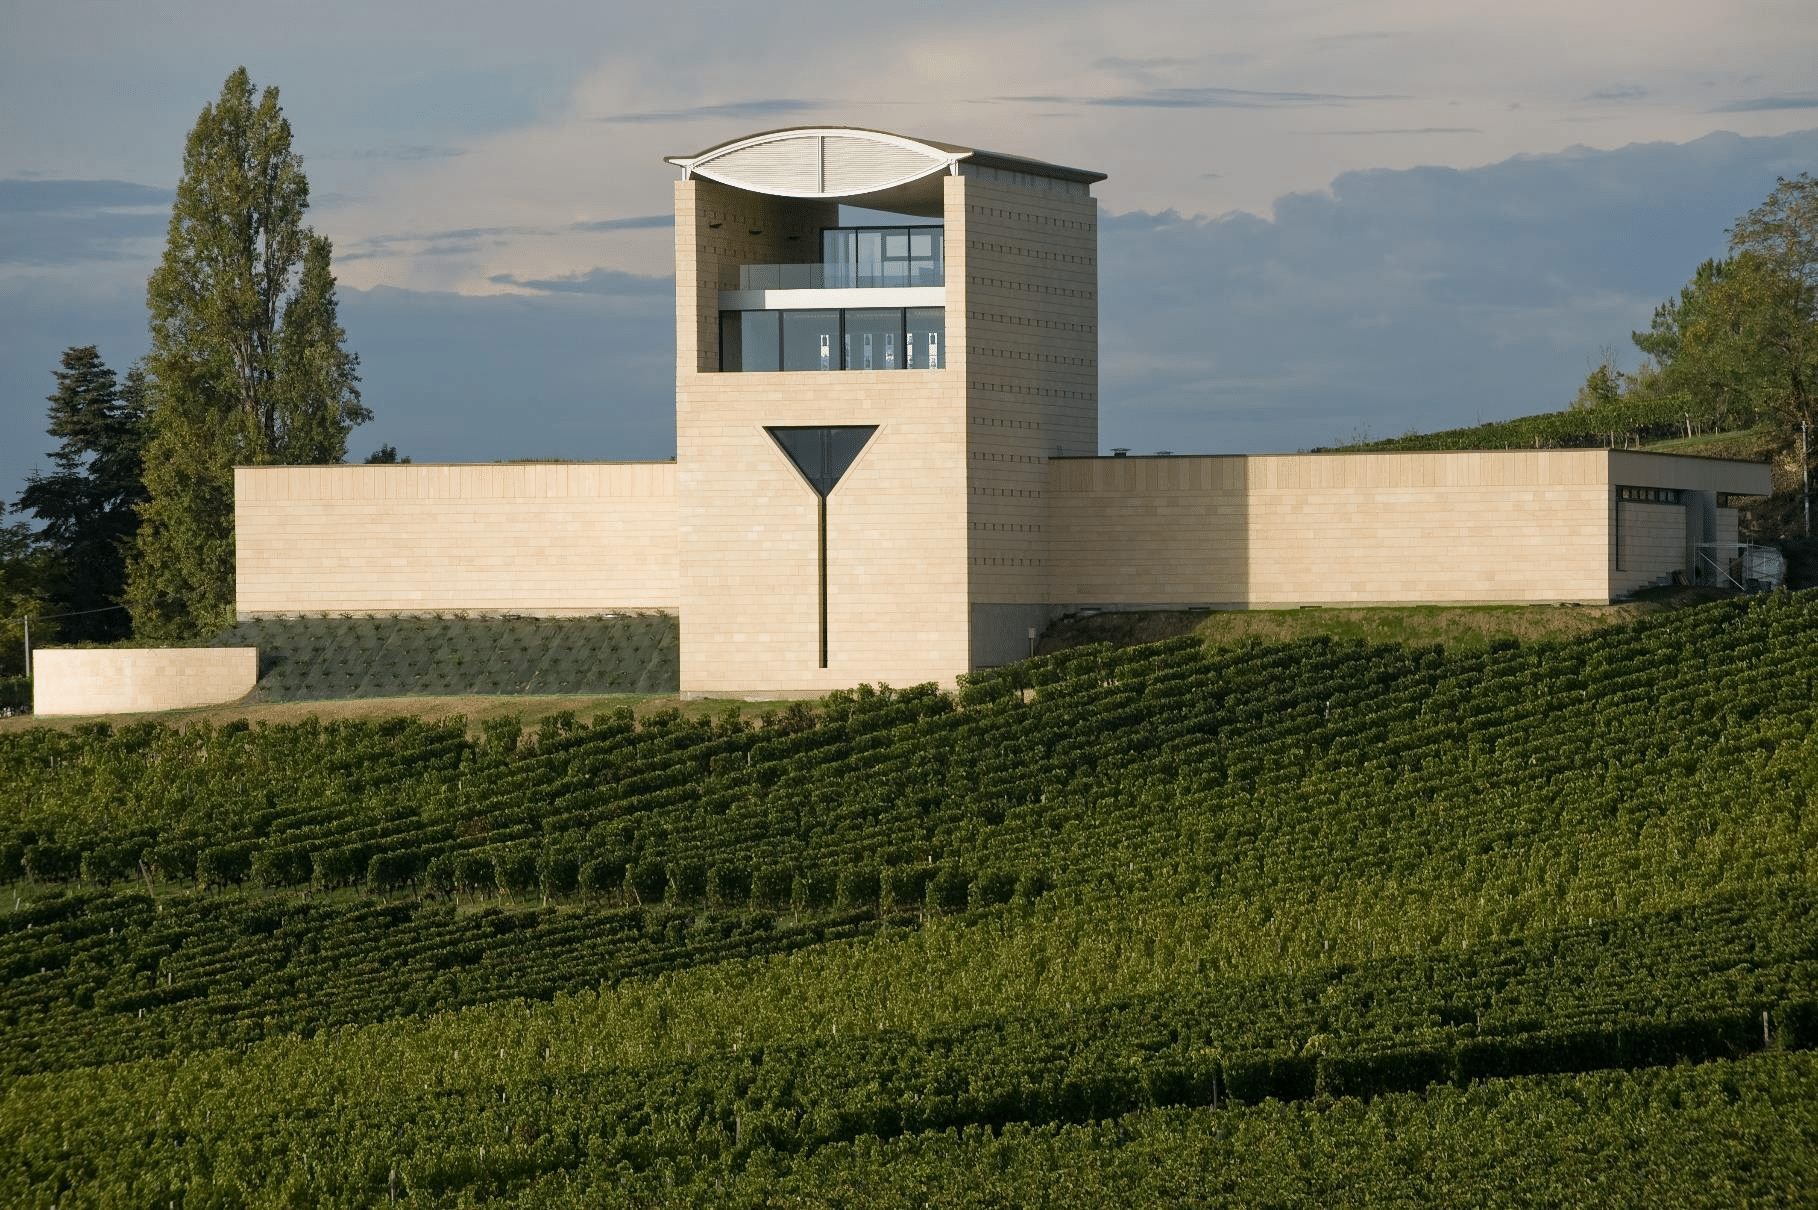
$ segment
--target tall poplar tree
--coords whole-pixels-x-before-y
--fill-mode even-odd
[[[346,351],[337,312],[330,243],[303,224],[309,189],[274,87],[257,94],[247,72],[239,67],[227,78],[217,102],[204,108],[187,141],[164,257],[147,284],[152,346],[147,361],[151,390],[145,480],[148,496],[129,572],[126,597],[138,635],[159,638],[194,637],[232,622],[234,602],[232,469],[235,465],[327,463],[343,460],[349,429],[371,417],[360,401],[356,356]]]

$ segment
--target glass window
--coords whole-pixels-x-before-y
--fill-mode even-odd
[[[782,368],[786,371],[831,370],[840,368],[840,312],[836,310],[780,311],[783,318],[783,351]]]
[[[823,497],[830,493],[876,431],[876,426],[834,426],[830,427],[769,427],[768,431],[817,493]]]
[[[903,312],[899,308],[883,309],[854,309],[846,312],[845,329],[845,368],[849,370],[890,370],[904,368],[903,349]]]
[[[744,311],[740,312],[721,312],[721,368],[725,371],[761,372],[780,370],[780,312]]]
[[[852,285],[859,287],[871,287],[883,284],[884,266],[884,233],[879,230],[860,230],[855,233],[855,277]]]
[[[828,288],[852,288],[855,284],[855,271],[857,252],[857,233],[848,229],[825,229],[823,233],[824,284]]]
[[[914,228],[910,230],[910,286],[939,285],[944,283],[944,245],[942,228],[937,227],[927,228]]]
[[[944,322],[944,308],[911,308],[906,311],[906,365],[914,369],[939,369],[944,367],[946,356]]]

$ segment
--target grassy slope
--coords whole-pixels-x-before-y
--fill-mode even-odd
[[[1039,646],[1045,654],[1100,641],[1122,646],[1195,634],[1212,647],[1227,647],[1250,641],[1281,643],[1322,636],[1348,641],[1444,646],[1456,650],[1478,650],[1495,639],[1531,641],[1570,639],[1601,629],[1628,624],[1651,615],[1715,599],[1710,592],[1649,591],[1634,601],[1606,606],[1398,606],[1227,611],[1143,611],[1103,613],[1064,619],[1052,627]]]

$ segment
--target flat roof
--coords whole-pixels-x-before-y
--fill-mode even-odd
[[[1189,452],[1070,455],[1050,455],[1049,461],[1061,461],[1214,458],[1326,457],[1354,457],[1419,455],[1548,454],[1617,455],[1681,459],[1703,464],[1720,463],[1752,467],[1772,465],[1768,461],[1713,457],[1675,452],[1596,447],[1474,447],[1463,449],[1408,449],[1273,451],[1252,453],[1193,453]]]

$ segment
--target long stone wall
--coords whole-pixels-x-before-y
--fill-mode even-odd
[[[230,648],[151,648],[41,649],[33,654],[34,713],[41,716],[61,716],[153,712],[232,702],[247,694],[258,681],[258,659],[255,647]]]
[[[448,612],[578,615],[618,610],[675,610],[680,603],[675,463],[539,463],[241,468],[235,471],[237,611],[241,617],[322,613],[378,614]]]
[[[1743,494],[1767,491],[1767,469],[1753,464],[1596,450],[1571,450],[1055,460],[1051,465],[1054,518],[1052,598],[1057,606],[1156,606],[1275,607],[1324,604],[1602,602],[1631,587],[1612,544],[1616,482]]]

